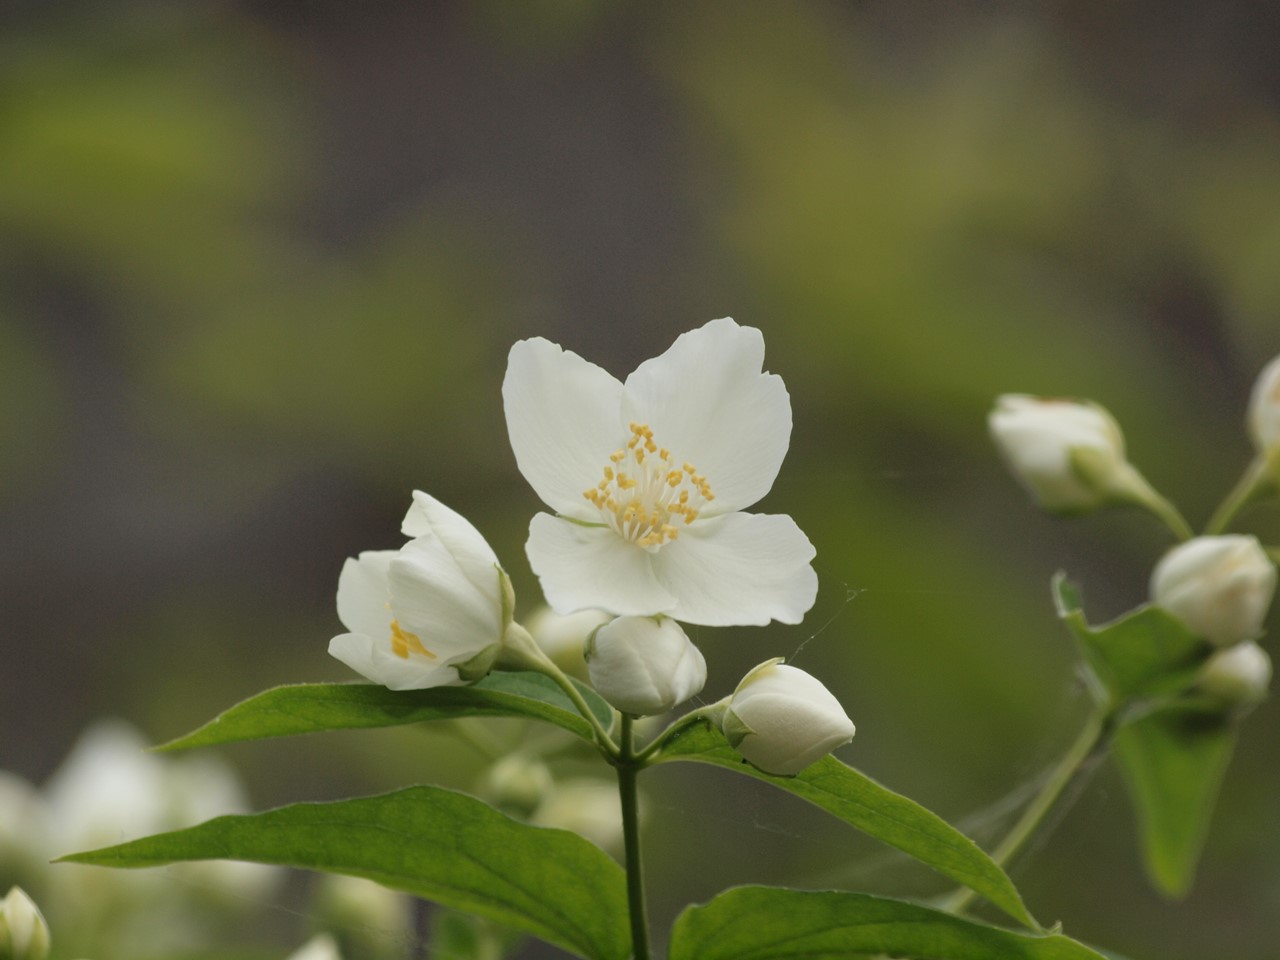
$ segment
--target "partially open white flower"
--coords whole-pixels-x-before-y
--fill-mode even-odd
[[[1218,699],[1230,707],[1249,708],[1266,698],[1273,671],[1270,656],[1254,641],[1245,641],[1217,652],[1207,661],[1200,674],[1198,684],[1200,691]]]
[[[1255,537],[1242,535],[1196,537],[1171,549],[1157,564],[1151,577],[1151,597],[1153,602],[1181,619],[1193,633],[1222,648],[1259,635],[1275,589],[1277,576],[1276,568]]]
[[[1090,402],[1009,394],[1000,396],[987,420],[991,434],[1009,469],[1043,508],[1053,511],[1076,512],[1091,510],[1110,500],[1144,498],[1149,487],[1126,458],[1124,442],[1119,426],[1105,409]]]
[[[763,771],[778,775],[794,775],[853,738],[856,729],[840,704],[821,682],[806,672],[775,659],[761,664],[749,672],[738,685],[722,718],[722,728],[731,745],[746,759]]]
[[[1247,414],[1247,422],[1250,435],[1258,452],[1263,456],[1280,458],[1280,356],[1270,362],[1260,373],[1253,387]]]
[[[771,620],[798,623],[817,596],[812,544],[789,516],[742,513],[769,491],[790,443],[791,417],[789,398],[780,377],[762,372],[764,349],[762,333],[725,317],[679,337],[665,353],[640,365],[623,383],[595,365],[543,338],[524,340],[513,345],[502,390],[510,440],[521,472],[557,516],[541,513],[533,518],[526,550],[550,605],[562,614],[598,607],[618,615],[665,615],[687,622],[709,625],[764,625]]]
[[[620,617],[600,627],[591,637],[586,652],[590,680],[596,691],[610,704],[625,713],[635,716],[648,716],[664,713],[701,691],[706,682],[706,664],[703,656],[676,621],[665,617]]]
[[[0,901],[0,960],[46,960],[50,950],[50,935],[47,923],[36,905],[22,889],[16,886],[11,888],[5,898]]]
[[[480,533],[463,517],[419,490],[401,528],[413,539],[398,551],[369,551],[346,561],[339,580],[337,601],[339,618],[350,632],[334,637],[329,646],[329,653],[370,680],[394,690],[418,689],[472,682],[487,673],[497,655],[512,612],[511,586],[495,555]]]

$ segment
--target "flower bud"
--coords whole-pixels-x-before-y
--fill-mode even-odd
[[[520,752],[513,752],[499,759],[486,773],[481,788],[482,795],[500,809],[526,818],[543,800],[553,788],[553,779],[549,769],[542,761]]]
[[[329,934],[318,934],[289,956],[286,960],[342,960],[342,956],[335,940]]]
[[[763,771],[777,775],[794,775],[853,738],[855,727],[840,704],[821,682],[809,674],[775,659],[767,661],[750,671],[738,685],[722,718],[722,728],[731,745],[747,760]]]
[[[1085,512],[1112,501],[1150,499],[1150,488],[1126,458],[1124,442],[1119,426],[1105,409],[1090,402],[1007,394],[999,397],[987,420],[991,435],[1010,470],[1043,508],[1057,512]]]
[[[591,684],[604,699],[622,712],[636,716],[644,716],[664,713],[699,692],[706,681],[706,661],[677,622],[668,618],[627,616],[615,619],[597,629],[588,641],[586,655]]]
[[[542,651],[564,672],[581,680],[588,680],[588,673],[584,657],[584,648],[587,639],[593,630],[612,619],[609,614],[598,610],[585,610],[565,615],[556,614],[550,607],[544,605],[536,609],[523,621],[526,628]]]
[[[15,886],[10,889],[6,897],[0,901],[0,960],[46,960],[50,950],[50,936],[47,924],[36,905],[22,889]]]
[[[1254,641],[1244,641],[1214,654],[1203,667],[1198,682],[1198,687],[1201,692],[1222,702],[1226,707],[1249,709],[1265,699],[1272,675],[1272,663],[1267,653]]]
[[[1247,424],[1251,438],[1259,454],[1265,458],[1280,460],[1280,357],[1276,357],[1262,370],[1255,382],[1251,395],[1247,416]]]
[[[1151,578],[1151,598],[1154,603],[1181,619],[1192,632],[1219,647],[1225,647],[1259,636],[1275,589],[1277,574],[1275,567],[1255,537],[1242,535],[1197,537],[1173,548],[1156,565]]]
[[[569,830],[577,833],[608,852],[620,854],[623,846],[622,813],[617,785],[607,780],[588,778],[571,778],[557,782],[530,819],[533,825]],[[641,813],[643,817],[644,805],[641,797]]]

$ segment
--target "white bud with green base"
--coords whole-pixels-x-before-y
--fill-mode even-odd
[[[11,888],[5,898],[0,901],[0,960],[46,960],[50,951],[50,935],[48,926],[37,906],[21,888],[15,886]]]
[[[595,630],[587,641],[585,653],[591,683],[601,697],[622,712],[636,717],[663,714],[701,691],[706,681],[706,660],[677,622],[665,617],[628,616],[615,619]]]
[[[1276,587],[1277,572],[1275,566],[1255,537],[1244,535],[1196,537],[1171,549],[1157,564],[1151,578],[1151,601],[1181,619],[1193,633],[1221,648],[1259,636]]]
[[[779,775],[794,775],[853,738],[856,728],[838,701],[822,683],[805,671],[786,665],[778,658],[760,664],[744,677],[733,694],[720,720],[722,729],[729,742],[745,759],[764,772]]]
[[[1126,457],[1124,437],[1116,421],[1103,407],[1088,401],[1009,394],[1000,396],[988,418],[990,434],[1012,474],[1042,507],[1056,513],[1077,514],[1088,512],[1108,504],[1135,503],[1161,513],[1168,507]]]

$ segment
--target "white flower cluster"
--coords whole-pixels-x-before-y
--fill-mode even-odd
[[[792,422],[789,396],[780,377],[763,371],[764,345],[761,332],[724,318],[682,335],[663,355],[644,362],[623,381],[544,338],[519,341],[511,349],[502,390],[509,437],[519,469],[551,512],[533,516],[526,548],[528,559],[555,614],[589,617],[586,670],[597,692],[623,713],[638,717],[664,713],[702,691],[707,664],[680,624],[712,626],[798,624],[816,599],[815,548],[789,515],[744,512],[770,490],[788,449]],[[508,579],[486,541],[466,519],[419,491],[402,529],[411,540],[399,550],[367,552],[348,562],[339,581],[338,613],[349,632],[331,640],[330,652],[365,677],[397,691],[465,683],[478,679],[529,635],[512,621],[514,601]],[[771,773],[791,773],[851,738],[854,728],[832,696],[809,701],[807,720],[789,721],[818,681],[788,667],[770,682],[781,689],[805,677],[794,697],[758,697],[733,734],[745,757]]]
[[[1197,689],[1233,707],[1253,705],[1264,697],[1272,675],[1271,660],[1257,642],[1275,592],[1278,572],[1272,558],[1255,536],[1220,533],[1237,511],[1255,498],[1280,491],[1280,356],[1266,366],[1252,388],[1245,425],[1255,448],[1255,459],[1239,486],[1210,523],[1211,535],[1192,536],[1176,511],[1148,483],[1127,459],[1121,428],[1106,410],[1092,402],[1016,395],[1000,396],[987,420],[993,440],[1013,474],[1043,508],[1060,513],[1083,513],[1111,503],[1136,503],[1163,517],[1184,541],[1167,552],[1156,565],[1150,579],[1150,601],[1179,618],[1191,632],[1217,648],[1202,671]]]

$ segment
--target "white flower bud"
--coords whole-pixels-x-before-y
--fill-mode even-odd
[[[1214,654],[1203,667],[1198,682],[1200,691],[1233,707],[1252,707],[1265,699],[1272,675],[1272,663],[1267,653],[1254,641],[1244,641]]]
[[[794,775],[853,738],[855,727],[840,704],[821,682],[809,674],[775,659],[755,667],[740,682],[722,719],[722,728],[731,745],[747,760],[765,772],[778,775]]]
[[[1153,602],[1181,619],[1193,633],[1222,648],[1260,635],[1276,584],[1276,568],[1255,537],[1243,535],[1197,537],[1173,548],[1156,565],[1151,578],[1151,597]]]
[[[706,678],[706,661],[677,622],[670,618],[619,617],[599,628],[588,641],[586,655],[591,684],[604,699],[622,712],[636,716],[645,716],[664,713],[696,694],[703,688]]]
[[[1259,374],[1252,391],[1247,416],[1247,424],[1251,438],[1259,454],[1265,457],[1280,457],[1280,356],[1270,362]]]
[[[0,901],[0,960],[46,960],[50,950],[50,937],[48,925],[36,905],[22,889],[15,886],[10,889],[6,897]]]
[[[581,680],[588,680],[588,674],[584,657],[585,643],[591,632],[611,619],[611,615],[600,610],[585,610],[565,615],[556,614],[550,607],[544,605],[536,609],[522,622],[542,651],[564,672]]]
[[[286,960],[342,960],[342,956],[334,939],[329,934],[319,934],[311,939],[298,950],[290,955]]]
[[[486,773],[481,788],[482,795],[496,806],[503,810],[525,816],[538,806],[554,786],[550,770],[542,761],[519,752],[513,752],[499,759]]]
[[[989,431],[1009,469],[1043,508],[1053,511],[1083,512],[1115,500],[1147,499],[1149,487],[1126,458],[1124,440],[1118,424],[1104,408],[1090,402],[1009,394],[1000,396],[988,418]]]

